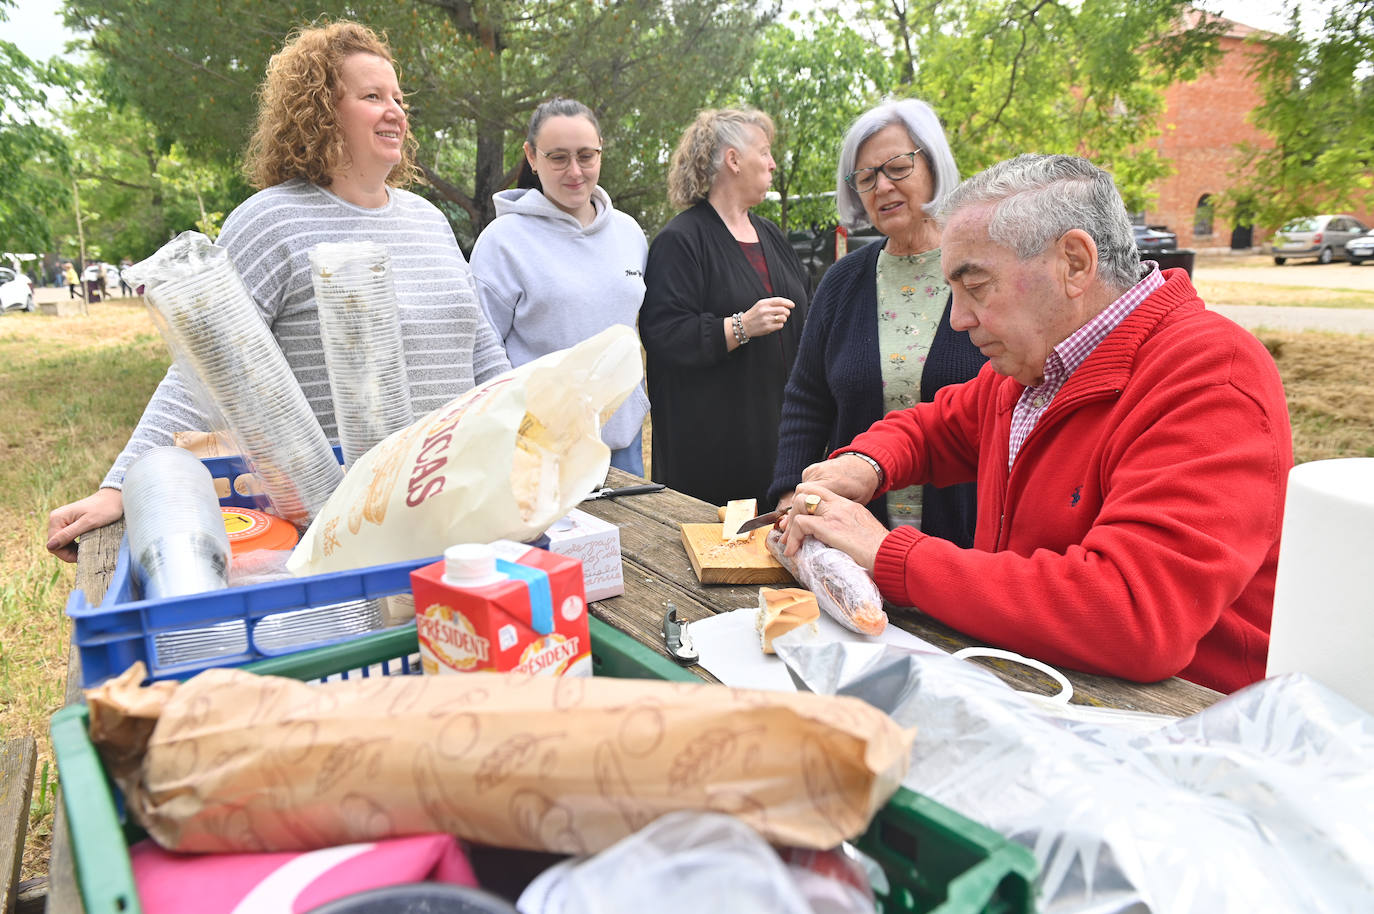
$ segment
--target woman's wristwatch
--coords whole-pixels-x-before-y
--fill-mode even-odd
[[[749,342],[750,338],[745,331],[743,321],[744,316],[743,312],[736,312],[732,317],[732,321],[733,331],[736,343],[741,346]]]
[[[871,466],[877,475],[879,489],[883,484],[885,476],[882,466],[875,459],[866,454],[855,451],[847,451],[839,456],[849,456],[856,457],[864,461]]]

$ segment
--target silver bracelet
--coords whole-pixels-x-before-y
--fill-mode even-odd
[[[866,454],[855,451],[847,451],[839,456],[853,456],[861,459],[870,465],[877,475],[879,488],[884,483],[885,474],[880,464],[873,458]]]
[[[744,330],[743,317],[743,312],[736,312],[732,317],[733,332],[737,345],[741,346],[749,342],[750,338]]]

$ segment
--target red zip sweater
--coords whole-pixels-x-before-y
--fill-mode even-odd
[[[1178,675],[1226,693],[1264,677],[1287,472],[1293,465],[1291,431],[1283,386],[1269,352],[1247,330],[1205,308],[1183,270],[1168,270],[1165,284],[1127,316],[1074,372],[1026,440],[1008,472],[1010,417],[1024,386],[985,367],[973,381],[940,390],[934,402],[891,414],[842,449],[867,453],[882,465],[888,487],[978,481],[978,513],[974,548],[968,551],[905,526],[887,535],[876,556],[874,578],[887,601],[917,608],[972,637],[1071,669],[1147,682]]]

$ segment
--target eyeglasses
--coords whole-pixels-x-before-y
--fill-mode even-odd
[[[595,166],[599,161],[602,151],[601,147],[590,147],[577,150],[575,154],[560,150],[549,153],[537,150],[548,162],[551,168],[556,171],[563,171],[569,168],[574,158],[580,167],[586,169]]]
[[[894,182],[903,180],[911,174],[915,166],[915,157],[922,152],[919,148],[911,152],[897,155],[878,166],[856,170],[845,176],[844,181],[860,195],[875,190],[879,171]]]

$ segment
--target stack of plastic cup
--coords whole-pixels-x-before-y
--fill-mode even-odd
[[[230,547],[212,477],[205,465],[187,450],[176,447],[158,447],[145,452],[129,467],[124,480],[123,502],[131,556],[140,578],[144,599],[160,599],[227,588]]]
[[[211,474],[201,461],[180,447],[159,447],[145,452],[129,468],[124,478],[123,501],[131,559],[145,599],[165,599],[227,588],[231,550]],[[247,650],[247,632],[243,622],[227,622],[185,631],[158,633],[153,638],[159,665],[167,666],[239,653]]]
[[[194,374],[223,416],[271,500],[274,512],[300,527],[307,526],[343,478],[343,472],[322,429],[282,353],[224,249],[211,244],[202,234],[188,232],[178,236],[150,259],[132,268],[178,361]]]
[[[318,244],[309,253],[322,340],[344,462],[347,467],[390,434],[412,424],[413,418],[392,270],[386,247],[372,242]]]

